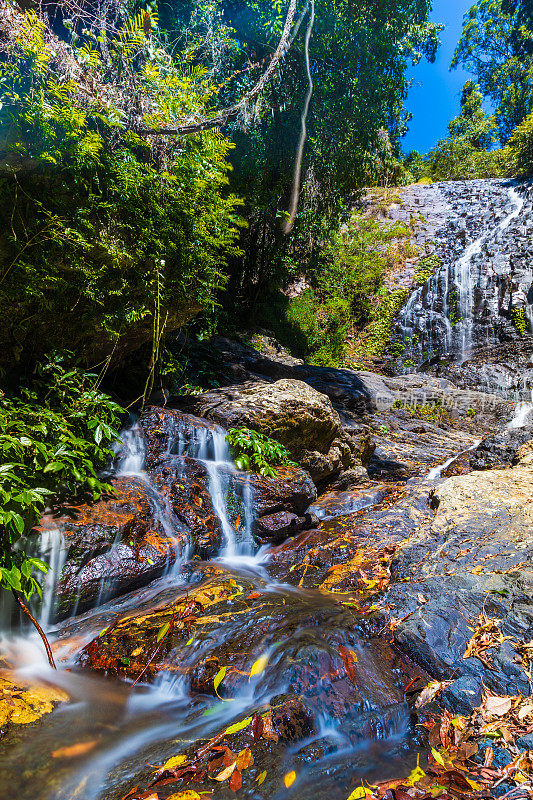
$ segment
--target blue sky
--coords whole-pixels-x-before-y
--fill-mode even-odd
[[[457,114],[460,104],[460,93],[464,82],[473,76],[461,69],[449,70],[455,48],[461,36],[463,17],[475,0],[434,0],[431,20],[445,24],[446,28],[441,34],[441,43],[435,64],[429,64],[424,60],[416,67],[409,70],[409,77],[414,83],[409,92],[407,107],[413,115],[408,135],[403,139],[403,147],[405,152],[415,149],[424,153],[433,147],[440,138],[444,138],[448,135],[447,124]]]

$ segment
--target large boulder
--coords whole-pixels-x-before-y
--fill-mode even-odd
[[[177,558],[188,540],[187,532],[173,525],[172,536],[167,532],[154,503],[153,489],[141,477],[116,477],[112,482],[115,494],[96,503],[78,506],[74,517],[46,518],[41,522],[41,532],[59,530],[62,539],[65,562],[56,589],[56,616],[61,617],[75,609],[79,611],[94,604],[101,598],[120,595],[134,588],[145,585],[161,575]]]
[[[341,421],[329,398],[301,381],[284,379],[273,383],[258,382],[220,389],[184,400],[187,410],[199,415],[226,428],[250,427],[274,438],[288,449],[292,457],[309,472],[314,481],[322,481],[350,468],[359,468],[363,476],[365,472],[359,453],[360,447],[357,442],[342,426]]]

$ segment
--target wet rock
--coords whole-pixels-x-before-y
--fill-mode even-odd
[[[372,730],[377,736],[382,712],[398,714],[397,722],[405,717],[403,685],[410,668],[382,642],[365,641],[355,631],[353,614],[318,594],[294,594],[221,571],[184,593],[154,599],[152,609],[124,616],[84,649],[80,661],[83,667],[136,679],[143,672],[143,680],[150,681],[162,672],[188,676],[193,693],[233,698],[245,687],[253,691],[258,703],[281,695],[283,703],[272,702],[274,731],[286,741],[296,741],[309,735],[325,715],[342,722],[345,732],[361,738]],[[214,682],[222,667],[227,667],[215,693]],[[250,674],[255,663],[255,675]]]
[[[261,542],[269,542],[276,543],[296,534],[305,526],[306,521],[304,517],[299,517],[292,513],[286,511],[282,511],[277,513],[261,517],[256,521],[255,532],[256,538]]]
[[[149,471],[154,468],[160,458],[173,454],[189,456],[194,458],[198,457],[198,452],[202,444],[206,447],[211,443],[213,432],[217,430],[217,426],[204,420],[168,407],[150,406],[143,411],[139,420],[139,426],[143,432],[146,446],[145,468]]]
[[[282,511],[289,511],[301,517],[316,498],[316,488],[309,474],[305,470],[289,466],[276,468],[276,474],[272,477],[264,476],[257,473],[237,473],[234,480],[241,487],[239,491],[244,492],[247,482],[251,490],[255,511],[259,517]]]
[[[437,507],[435,518],[421,527],[399,551],[392,568],[391,583],[384,602],[391,605],[393,618],[403,620],[394,632],[395,639],[411,657],[438,679],[464,678],[473,691],[483,683],[497,694],[530,694],[530,688],[526,674],[517,661],[513,644],[531,640],[533,633],[533,569],[533,466],[526,453],[523,460],[512,468],[479,472],[449,478],[434,490],[433,500]],[[481,615],[497,620],[503,637],[512,637],[495,645],[488,655],[491,670],[477,657],[462,658]],[[468,706],[469,698],[465,691],[462,696]]]
[[[78,507],[74,518],[62,517],[58,519],[45,518],[41,524],[41,530],[59,530],[66,550],[66,560],[56,590],[56,614],[63,617],[74,608],[80,610],[93,604],[101,597],[113,597],[148,583],[161,575],[180,553],[187,540],[187,534],[177,526],[170,536],[165,530],[156,510],[156,501],[147,483],[138,477],[119,477],[111,481],[117,495],[101,500],[95,504]]]
[[[206,560],[217,554],[221,547],[223,536],[221,523],[213,507],[209,489],[209,475],[204,463],[185,456],[170,456],[158,463],[151,473],[153,483],[170,507],[175,518],[189,533],[194,551]],[[239,512],[239,501],[234,492],[228,499],[228,507],[235,520]],[[225,480],[229,490],[230,479],[228,474]]]
[[[503,467],[514,463],[517,452],[521,446],[533,439],[533,427],[512,429],[505,428],[483,440],[479,446],[470,455],[470,463],[473,470],[483,470]]]
[[[326,520],[355,513],[363,509],[372,507],[383,500],[387,491],[387,486],[374,484],[368,486],[341,492],[337,491],[329,491],[321,495],[317,501],[309,508],[320,520]]]
[[[327,396],[321,394],[305,383],[295,380],[280,380],[273,384],[253,383],[211,391],[197,397],[183,400],[189,410],[227,428],[238,427],[250,427],[275,438],[287,448],[294,459],[304,467],[315,481],[323,480],[342,471],[362,464],[357,443],[342,427],[340,419]]]

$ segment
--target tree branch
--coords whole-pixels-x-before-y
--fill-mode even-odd
[[[278,64],[288,49],[290,34],[298,0],[290,0],[282,34],[280,40],[267,69],[255,85],[237,104],[218,112],[214,118],[205,118],[197,122],[184,123],[171,128],[144,129],[137,132],[141,135],[185,135],[225,125],[230,119],[236,116],[252,100],[257,97],[264,87],[270,80]]]

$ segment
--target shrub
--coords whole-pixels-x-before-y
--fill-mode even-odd
[[[75,368],[67,370],[62,356],[57,355],[38,365],[33,384],[18,397],[10,398],[0,394],[0,586],[22,593],[29,599],[35,592],[41,596],[41,588],[33,571],[47,571],[47,565],[39,559],[30,557],[25,550],[25,539],[39,520],[46,505],[52,501],[74,501],[88,494],[95,500],[112,488],[100,479],[97,472],[113,455],[108,446],[117,439],[117,427],[123,410],[96,388],[97,376],[83,373]]]
[[[508,175],[519,177],[528,177],[533,175],[533,112],[517,126],[512,133],[506,148]]]
[[[254,470],[265,476],[274,477],[276,473],[274,466],[279,465],[297,465],[290,460],[290,454],[283,445],[273,439],[253,430],[245,428],[229,429],[226,438],[232,449],[237,469],[242,470]]]
[[[0,63],[0,215],[8,221],[0,234],[0,303],[11,310],[0,333],[0,360],[5,363],[14,358],[30,361],[53,347],[76,349],[86,360],[136,348],[167,324],[177,327],[203,307],[213,304],[217,290],[224,284],[226,259],[237,252],[234,245],[239,223],[236,215],[237,199],[226,191],[230,143],[217,129],[166,141],[140,136],[135,130],[172,124],[175,115],[192,116],[208,108],[214,91],[207,76],[180,53],[171,58],[153,30],[144,31],[144,15],[130,18],[119,34],[109,39],[110,65],[105,65],[90,31],[82,38],[72,35],[70,48],[54,37],[46,23],[31,12],[18,16]]]

